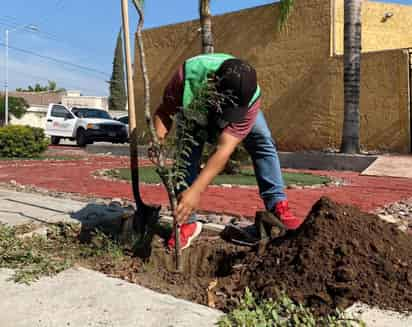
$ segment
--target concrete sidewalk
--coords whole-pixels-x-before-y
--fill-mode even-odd
[[[17,284],[8,280],[12,273],[12,270],[0,269],[0,288],[1,292],[0,309],[0,327],[40,327],[83,326],[166,327],[186,327],[193,326],[204,327],[215,326],[221,312],[167,295],[161,294],[122,280],[108,277],[100,273],[81,268],[68,270],[52,278],[43,278],[29,286]],[[112,219],[122,213],[122,209],[118,207],[111,207],[95,203],[88,203],[33,194],[11,191],[0,188],[0,223],[15,225],[30,223],[46,223],[62,221],[71,222],[89,222],[95,219]]]
[[[36,194],[19,192],[9,190],[0,188],[0,223],[3,223],[11,225],[18,225],[28,223],[50,223],[62,221],[69,222],[75,222],[78,221],[71,216],[88,205],[85,203],[68,199],[60,199]]]
[[[108,277],[100,273],[81,268],[67,270],[52,278],[43,278],[29,286],[17,284],[8,280],[12,274],[12,270],[0,269],[0,327],[51,327],[72,326],[81,327],[85,326],[164,327],[180,327],[193,326],[202,327],[215,326],[221,312],[167,295],[161,294],[122,280]],[[88,203],[14,191],[0,188],[0,223],[15,225],[31,222],[42,223],[62,221],[73,222],[89,222],[96,219],[111,219],[121,213],[121,209],[96,203]],[[412,326],[412,316],[403,316],[397,313],[378,310],[362,305],[357,305],[349,310],[358,314],[361,310],[361,318],[371,327],[403,327]]]
[[[384,176],[404,178],[412,178],[412,155],[386,155],[384,156],[379,156],[377,160],[365,170],[362,173],[362,175],[375,176]]]
[[[0,270],[0,287],[1,291],[0,310],[0,327],[57,327],[68,326],[81,327],[85,326],[148,327],[189,327],[193,326],[202,327],[214,326],[221,313],[203,306],[152,291],[134,284],[118,279],[108,277],[100,273],[85,269],[70,269],[52,278],[43,278],[30,286],[16,284],[6,280],[11,276],[12,270]]]

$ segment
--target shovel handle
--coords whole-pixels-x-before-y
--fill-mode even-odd
[[[174,225],[175,244],[175,257],[176,269],[178,272],[182,272],[181,250],[180,241],[180,225],[176,223]]]

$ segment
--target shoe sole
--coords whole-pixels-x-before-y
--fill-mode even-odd
[[[196,229],[194,233],[188,239],[187,244],[183,247],[180,249],[183,250],[189,247],[190,246],[192,241],[201,233],[202,229],[202,224],[198,222],[196,224]]]

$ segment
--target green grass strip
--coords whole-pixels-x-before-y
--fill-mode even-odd
[[[285,185],[291,185],[293,184],[303,186],[325,184],[331,181],[330,179],[324,176],[313,175],[306,173],[283,173]],[[236,185],[257,185],[254,173],[252,169],[246,169],[237,175],[220,175],[215,178],[212,184],[215,185],[229,184]],[[154,167],[141,167],[139,170],[139,178],[141,182],[149,184],[155,184],[162,183]],[[130,168],[120,168],[108,171],[108,175],[114,178],[130,181],[131,179]]]

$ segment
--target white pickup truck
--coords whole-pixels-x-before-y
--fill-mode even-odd
[[[127,125],[115,120],[104,109],[90,108],[80,108],[74,107],[69,109],[60,104],[50,104],[47,113],[45,134],[51,137],[51,144],[58,145],[61,139],[66,139],[75,140],[79,146],[83,147],[96,141],[103,141],[115,143],[124,143],[128,141]]]

